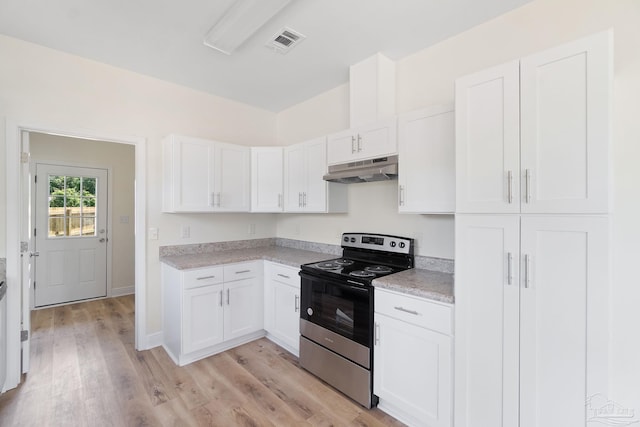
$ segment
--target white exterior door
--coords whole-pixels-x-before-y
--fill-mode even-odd
[[[609,204],[609,151],[612,81],[612,39],[610,33],[602,33],[521,59],[521,181],[523,185],[522,213],[607,213]]]
[[[519,182],[520,159],[519,148],[519,61],[513,61],[508,63],[461,78],[456,81],[455,95],[456,115],[455,121],[456,131],[456,211],[462,213],[518,213],[520,209]]]
[[[507,427],[518,426],[519,295],[519,242],[520,216],[457,215],[455,235],[456,260],[455,307],[455,426],[460,427]]]
[[[36,164],[35,233],[35,249],[39,255],[36,262],[34,291],[36,307],[106,296],[107,252],[107,170],[45,164]]]
[[[599,393],[608,394],[607,358],[609,329],[608,324],[608,221],[606,217],[593,217],[523,216],[521,226],[521,252],[520,379],[520,427],[575,426],[588,426],[586,409],[588,398]]]

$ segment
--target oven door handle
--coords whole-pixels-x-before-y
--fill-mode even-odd
[[[361,283],[349,280],[347,280],[347,282],[353,285],[357,285],[358,286],[342,285],[341,286],[357,291],[362,292],[368,292],[368,290],[367,288],[363,288]]]

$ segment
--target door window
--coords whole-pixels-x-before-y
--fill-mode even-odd
[[[90,236],[96,236],[96,209],[98,201],[96,194],[97,178],[91,177],[59,175],[48,175],[48,186],[49,190],[48,201],[48,238],[56,238]]]

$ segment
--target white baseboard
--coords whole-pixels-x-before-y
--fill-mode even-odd
[[[110,293],[110,297],[117,297],[126,295],[130,295],[135,293],[135,285],[131,285],[131,286],[120,287],[116,288],[111,288]]]
[[[163,332],[161,331],[146,336],[145,341],[146,341],[140,350],[146,350],[160,346],[163,344]]]

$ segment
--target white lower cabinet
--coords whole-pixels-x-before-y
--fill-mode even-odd
[[[175,362],[181,366],[236,346],[264,335],[263,326],[263,261],[257,261],[188,270],[179,270],[163,264],[162,269],[163,295],[163,346]]]
[[[265,261],[265,328],[268,338],[297,356],[299,355],[300,294],[300,284],[299,269]]]
[[[609,280],[608,221],[607,217],[540,215],[456,215],[455,336],[455,425],[459,427],[491,426],[549,427],[590,426],[586,409],[591,396],[608,393],[608,284]]]
[[[379,397],[378,407],[401,421],[411,426],[443,427],[452,425],[452,380],[453,352],[452,347],[453,309],[451,305],[431,301],[376,288],[375,299],[374,394]]]

